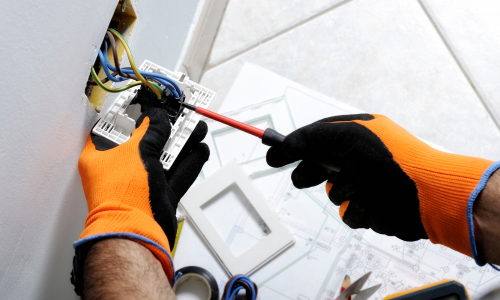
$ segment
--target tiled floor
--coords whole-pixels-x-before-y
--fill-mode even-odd
[[[219,99],[223,99],[245,61],[252,62],[331,97],[369,112],[385,114],[413,133],[457,153],[478,156],[495,160],[500,159],[500,131],[487,110],[488,106],[495,108],[494,113],[500,114],[500,2],[491,0],[327,0],[319,1],[292,0],[254,1],[230,0],[213,48],[208,67],[200,83],[217,91]]]

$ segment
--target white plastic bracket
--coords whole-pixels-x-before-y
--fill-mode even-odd
[[[129,105],[137,93],[139,87],[134,87],[119,94],[111,106],[103,115],[94,128],[92,133],[106,138],[118,144],[126,142],[130,137],[132,132],[135,128],[136,119],[130,117],[133,115],[139,116],[129,109]],[[165,170],[169,170],[196,126],[202,116],[187,109],[183,109],[175,123],[172,127],[172,131],[169,139],[163,149],[160,160]],[[158,73],[167,76],[176,81],[186,96],[185,102],[197,106],[207,109],[214,98],[216,93],[192,81],[184,74],[180,72],[173,72],[149,61],[145,60],[138,70]]]

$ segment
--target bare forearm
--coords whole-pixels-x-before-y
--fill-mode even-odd
[[[133,241],[124,239],[109,239],[96,243],[90,250],[86,259],[84,269],[84,299],[176,299],[172,291],[168,280],[159,261],[148,249]]]
[[[474,231],[479,254],[486,262],[494,264],[500,264],[500,181],[500,169],[492,174],[483,190],[479,195],[474,204],[473,212],[474,224]]]

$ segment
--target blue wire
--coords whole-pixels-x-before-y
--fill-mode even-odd
[[[229,300],[228,295],[229,294],[231,293],[234,282],[236,281],[238,277],[235,277],[230,283],[228,290],[228,294],[226,294],[226,299],[224,300]]]
[[[233,299],[241,289],[245,289],[243,288],[245,287],[239,286],[238,287],[234,289],[234,290],[231,294],[229,298],[226,297],[226,299]]]
[[[233,286],[235,282],[235,281],[240,280],[245,282],[250,286],[252,294],[252,300],[255,300],[255,294],[254,285],[252,281],[247,277],[243,275],[238,275],[240,276],[237,276],[231,281],[228,289],[228,293],[226,295],[226,299],[224,300],[229,300],[233,298],[243,287],[239,285],[235,286],[234,290],[233,291]]]
[[[158,81],[165,86],[171,91],[175,98],[179,99],[179,96],[182,92],[177,84],[171,79],[166,76],[157,73],[142,71],[138,72],[145,77],[151,77]],[[113,72],[117,72],[115,67],[110,64],[106,56],[99,49],[99,57],[103,66],[103,68],[107,76],[111,81],[118,82],[130,79],[122,77],[116,78],[112,76],[109,70],[110,68]],[[123,69],[121,73],[130,74],[135,74],[133,70]],[[107,43],[105,40],[105,53],[107,53]]]
[[[141,75],[146,76],[153,77],[158,79],[162,79],[172,84],[179,94],[183,93],[182,92],[180,88],[176,82],[167,76],[160,74],[157,73],[144,71],[140,71]],[[132,71],[130,70],[129,70],[127,71]]]
[[[138,71],[146,78],[151,78],[158,81],[167,87],[177,99],[179,98],[179,94],[176,90],[174,86],[162,78],[158,78],[158,77],[147,74],[143,74],[146,73],[157,74],[155,73],[142,71]],[[135,74],[133,71],[133,70],[126,69],[122,69],[122,72],[126,74]],[[112,66],[108,65],[109,68],[114,71]]]
[[[98,54],[100,59],[103,66],[104,71],[109,79],[114,82],[120,82],[128,79],[125,78],[121,78],[123,77],[117,78],[113,77],[107,67],[109,64],[106,57],[105,56],[99,48],[99,52]],[[107,53],[107,44],[105,41],[105,53]],[[115,70],[114,70],[115,72],[117,71]]]

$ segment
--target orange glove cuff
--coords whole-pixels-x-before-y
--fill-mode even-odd
[[[173,283],[174,277],[174,271],[172,258],[168,247],[169,245],[167,238],[159,225],[154,219],[143,212],[130,206],[124,205],[103,204],[91,211],[87,219],[84,231],[81,235],[79,240],[74,243],[74,248],[84,243],[95,240],[114,237],[117,238],[126,238],[134,240],[150,250],[161,262],[166,275],[170,282]],[[166,245],[166,248],[161,245]]]
[[[469,238],[469,230],[467,216],[467,207],[472,193],[478,185],[486,170],[494,163],[485,159],[447,153],[435,149],[415,137],[399,126],[392,126],[392,121],[384,116],[374,114],[376,121],[355,121],[371,130],[382,140],[392,154],[394,159],[408,176],[415,182],[418,192],[419,206],[422,223],[429,238],[432,242],[441,244],[467,255],[471,256],[471,248]],[[390,133],[387,128],[394,128]]]

